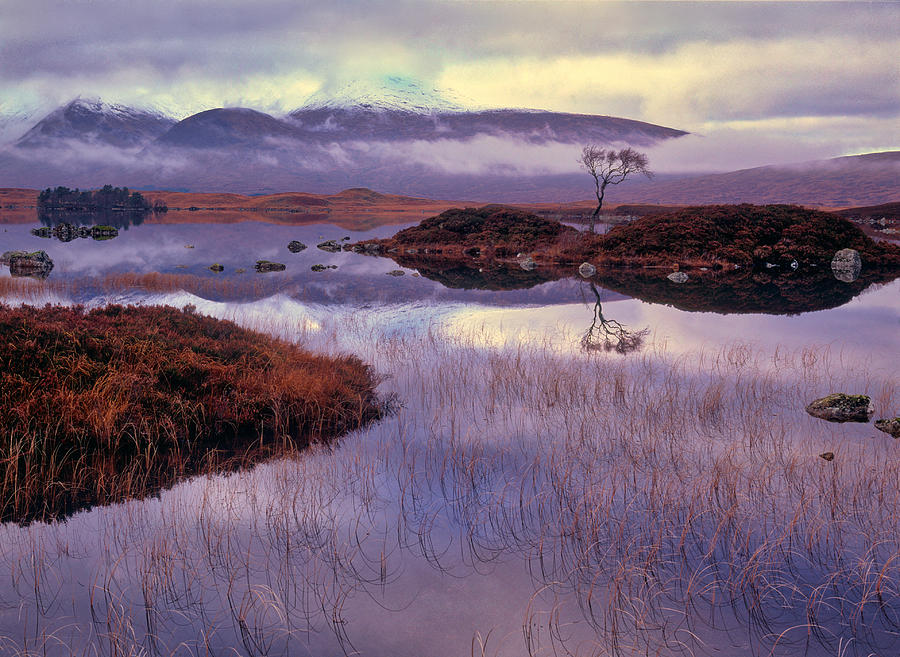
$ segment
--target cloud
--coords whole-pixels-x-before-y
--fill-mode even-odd
[[[884,116],[900,113],[900,98],[897,93],[898,72],[891,42],[883,41],[849,42],[835,39],[737,41],[719,44],[691,43],[661,55],[617,53],[549,58],[501,58],[448,65],[438,82],[489,104],[510,104],[516,106],[625,116],[688,129],[705,122],[772,117],[817,115],[822,116],[849,115]]]
[[[51,98],[58,103],[77,95],[99,95],[111,101],[149,104],[153,99],[180,115],[215,106],[243,104],[267,111],[290,110],[321,86],[352,78],[397,74],[439,81],[487,106],[536,106],[567,111],[603,112],[688,127],[707,120],[819,114],[884,115],[897,110],[896,28],[900,7],[897,3],[849,3],[469,2],[426,0],[391,2],[262,0],[252,3],[235,0],[163,0],[149,4],[114,0],[35,0],[4,9],[0,29],[0,102],[11,99],[24,103]]]

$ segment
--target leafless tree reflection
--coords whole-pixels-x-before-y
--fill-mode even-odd
[[[616,320],[604,318],[602,304],[599,292],[593,283],[589,283],[589,287],[595,298],[592,323],[581,339],[582,348],[589,351],[604,351],[624,354],[640,350],[643,345],[645,337],[649,334],[649,327],[634,332]]]

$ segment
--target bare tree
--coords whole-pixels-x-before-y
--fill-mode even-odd
[[[598,205],[591,216],[589,228],[590,232],[594,233],[596,220],[601,210],[606,189],[608,185],[615,185],[625,180],[629,175],[641,173],[652,179],[653,175],[648,167],[649,161],[646,155],[629,147],[616,151],[612,149],[606,149],[592,144],[584,147],[579,162],[594,178]]]

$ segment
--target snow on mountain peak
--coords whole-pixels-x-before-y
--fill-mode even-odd
[[[415,79],[399,76],[386,76],[376,81],[356,80],[340,85],[330,85],[320,90],[311,96],[300,110],[332,109],[359,109],[377,111],[396,111],[423,114],[434,113],[461,112],[473,109],[475,104],[450,90],[443,90]]]

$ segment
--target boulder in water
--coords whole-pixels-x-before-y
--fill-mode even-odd
[[[689,278],[685,272],[678,271],[670,273],[667,277],[667,279],[675,283],[681,284],[687,282]]]
[[[579,274],[584,278],[589,278],[593,276],[596,272],[596,267],[591,264],[587,262],[583,262],[578,269]]]
[[[11,252],[8,262],[10,270],[10,274],[15,277],[22,277],[27,276],[39,278],[46,278],[53,268],[54,264],[45,251],[40,251],[30,253],[24,252]]]
[[[815,417],[832,422],[868,422],[874,412],[869,395],[850,395],[842,393],[835,393],[813,401],[806,408],[807,413]]]
[[[837,251],[832,259],[831,266],[834,277],[841,281],[849,283],[855,281],[858,277],[861,271],[862,263],[860,255],[857,250],[848,248]]]
[[[875,425],[876,429],[884,432],[895,438],[900,438],[900,417],[895,417],[893,418],[876,420]]]
[[[264,260],[261,260],[256,262],[255,268],[258,273],[264,273],[269,272],[282,271],[286,269],[286,265],[281,263],[272,262]]]

